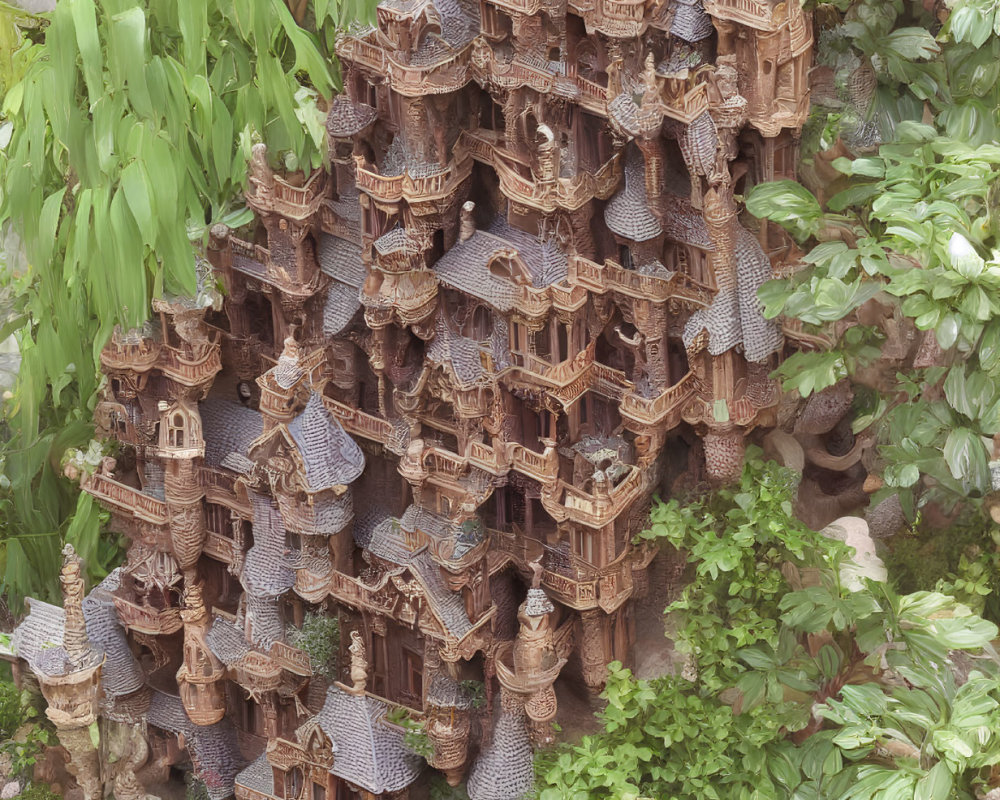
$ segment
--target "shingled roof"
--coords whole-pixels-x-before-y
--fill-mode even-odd
[[[194,725],[187,716],[182,702],[178,696],[154,689],[146,722],[170,733],[184,736],[186,748],[192,760],[195,775],[204,782],[211,800],[225,800],[233,794],[235,778],[243,766],[234,729],[227,720],[207,726]]]
[[[366,270],[361,258],[361,249],[359,245],[331,234],[323,233],[320,237],[317,249],[317,256],[321,271],[338,281],[355,288],[360,288],[364,282],[366,275]]]
[[[329,136],[333,138],[346,138],[358,134],[375,121],[377,114],[376,109],[369,105],[352,101],[346,94],[340,94],[332,102],[327,116],[326,129]]]
[[[478,756],[470,772],[467,784],[467,790],[471,800],[519,800],[528,796],[534,784],[533,755],[523,710],[515,711],[503,709],[497,717],[491,742]]]
[[[672,0],[672,16],[669,33],[687,42],[698,42],[710,36],[713,32],[714,28],[711,18],[704,10],[702,0]]]
[[[210,651],[226,666],[232,666],[240,662],[250,649],[242,631],[230,621],[221,617],[215,617],[206,635],[206,642]]]
[[[349,484],[358,478],[364,470],[365,462],[364,456],[358,445],[344,430],[340,423],[326,408],[320,396],[313,392],[304,410],[288,424],[288,431],[297,446],[305,468],[305,479],[308,492],[318,492],[340,485]]]
[[[484,300],[499,311],[507,312],[512,309],[517,297],[517,289],[511,279],[494,274],[489,267],[494,258],[512,254],[513,245],[500,237],[478,229],[464,241],[459,241],[435,263],[434,269],[442,283],[477,298]]]
[[[125,630],[120,623],[111,593],[119,588],[122,572],[120,567],[114,570],[86,596],[82,604],[87,633],[92,645],[106,656],[102,670],[101,680],[105,695],[111,699],[138,691],[144,685],[145,677],[127,642]]]
[[[385,718],[388,708],[386,704],[368,695],[351,695],[335,686],[328,689],[325,704],[315,717],[337,750],[331,773],[376,795],[401,791],[411,784],[420,775],[423,760],[405,747],[403,730],[387,723]]]
[[[625,165],[624,186],[608,202],[604,211],[605,222],[611,231],[624,239],[637,242],[644,242],[655,238],[664,232],[659,220],[650,209],[645,184],[645,161],[638,148],[632,147]]]
[[[286,531],[280,511],[269,498],[252,492],[254,546],[248,550],[242,576],[242,581],[248,595],[278,597],[294,585],[294,573],[288,568],[284,555],[286,544]]]
[[[16,654],[30,665],[33,671],[37,671],[36,666],[43,653],[50,650],[62,650],[65,622],[65,613],[63,608],[29,597],[25,601],[29,613],[12,634],[12,643]]]
[[[756,292],[761,285],[772,277],[771,264],[756,238],[742,226],[736,224],[735,254],[737,265],[737,290],[720,291],[708,308],[695,312],[684,327],[683,338],[685,345],[690,345],[702,330],[707,329],[709,336],[708,353],[718,355],[736,346],[742,346],[747,360],[751,362],[761,362],[780,348],[782,340],[780,328],[774,320],[768,320],[763,317],[761,304]]]
[[[227,457],[234,453],[246,457],[250,444],[262,434],[262,420],[259,413],[240,404],[218,397],[210,397],[199,404],[199,412],[201,417],[205,447],[205,464],[212,467],[225,467]]]

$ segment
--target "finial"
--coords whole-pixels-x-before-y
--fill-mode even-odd
[[[79,665],[85,661],[89,647],[82,605],[85,590],[82,572],[82,562],[72,545],[68,542],[62,550],[63,562],[60,576],[65,614],[64,647],[72,663]]]
[[[350,675],[353,685],[350,690],[353,694],[359,695],[364,694],[367,682],[367,663],[364,645],[360,633],[354,629],[351,633],[351,644],[348,649],[350,653]]]

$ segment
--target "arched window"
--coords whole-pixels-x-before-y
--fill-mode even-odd
[[[170,446],[179,448],[184,446],[184,415],[178,412],[171,417],[169,431],[169,442]]]
[[[285,794],[286,800],[297,800],[300,796],[303,786],[303,773],[300,767],[295,767],[286,773],[285,790]]]

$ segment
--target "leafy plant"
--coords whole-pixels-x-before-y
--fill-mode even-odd
[[[102,577],[120,553],[112,542],[98,543],[102,513],[59,474],[59,463],[66,448],[84,446],[92,434],[91,419],[99,383],[98,356],[115,325],[136,326],[148,316],[151,298],[166,293],[195,294],[194,250],[211,222],[237,224],[250,218],[241,201],[251,145],[263,139],[284,169],[308,169],[320,163],[323,149],[322,107],[336,86],[330,44],[340,23],[371,16],[374,4],[359,0],[316,3],[308,31],[298,26],[282,0],[149,0],[65,0],[46,18],[3,14],[4,35],[20,42],[0,80],[10,81],[1,106],[5,146],[0,157],[0,221],[23,242],[25,266],[8,265],[6,278],[11,306],[10,318],[0,329],[0,341],[15,335],[22,359],[13,399],[3,407],[0,459],[0,565],[5,589],[15,607],[27,592],[54,599],[61,541],[70,539],[87,558],[92,580]]]
[[[434,751],[434,747],[425,729],[425,723],[421,720],[414,719],[409,710],[401,706],[395,706],[386,715],[387,722],[403,729],[404,733],[404,744],[411,752],[425,759],[432,758]]]
[[[313,672],[330,680],[337,678],[340,641],[339,621],[337,617],[310,612],[305,615],[302,628],[290,630],[290,643],[307,653]]]

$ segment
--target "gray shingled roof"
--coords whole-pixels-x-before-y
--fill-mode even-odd
[[[340,282],[358,289],[363,285],[366,275],[366,270],[361,258],[361,247],[354,243],[330,234],[324,233],[320,237],[317,250],[317,256],[321,270],[326,274]]]
[[[425,354],[429,361],[441,365],[449,365],[460,388],[469,388],[484,381],[485,376],[481,357],[482,347],[478,341],[460,335],[452,331],[442,316],[438,315],[435,327],[435,336],[429,343]]]
[[[689,345],[704,328],[709,332],[708,353],[718,355],[736,346],[742,346],[747,360],[751,362],[761,362],[780,348],[782,340],[780,328],[774,320],[768,320],[763,317],[761,304],[757,296],[757,291],[761,285],[772,277],[771,264],[756,238],[742,226],[736,224],[735,254],[737,263],[737,290],[720,291],[708,308],[695,312],[684,327],[683,338],[685,345]]]
[[[262,432],[262,419],[259,413],[240,404],[218,397],[210,397],[199,404],[205,446],[204,458],[206,465],[213,467],[228,466],[224,462],[229,455],[234,454],[246,456],[249,446]]]
[[[459,710],[469,710],[473,704],[469,693],[464,690],[461,685],[446,672],[442,670],[435,673],[428,688],[426,700],[427,704],[441,708],[453,708]]]
[[[434,264],[434,269],[442,283],[477,298],[484,300],[499,311],[507,312],[512,309],[517,297],[517,290],[510,278],[498,276],[491,271],[489,265],[493,259],[511,250],[511,244],[499,237],[478,229],[466,241],[459,241]]]
[[[535,235],[511,226],[505,217],[497,215],[487,228],[488,232],[509,243],[518,253],[532,276],[532,285],[538,288],[543,288],[567,278],[568,273],[568,257],[559,248],[555,238],[550,238],[542,241]]]
[[[418,778],[424,761],[405,747],[403,730],[386,723],[385,716],[388,709],[385,703],[366,695],[355,696],[347,693],[334,686],[328,689],[325,704],[316,717],[321,727],[337,749],[331,773],[376,795],[403,790]]]
[[[257,759],[236,775],[235,784],[269,796],[274,795],[273,770],[267,759],[267,753],[263,752]]]
[[[673,0],[672,5],[673,15],[669,33],[687,42],[695,42],[700,41],[710,36],[714,30],[711,18],[704,10],[702,0]]]
[[[65,623],[65,613],[63,608],[30,597],[24,600],[29,612],[25,619],[15,629],[12,635],[12,642],[15,653],[29,664],[33,671],[38,671],[39,659],[48,651],[66,652],[62,649]]]
[[[242,576],[242,582],[248,595],[257,595],[275,598],[287,591],[294,585],[294,574],[287,566],[283,552],[286,547],[286,532],[280,512],[268,497],[253,493],[251,497],[254,514],[253,524],[254,546],[248,550]]]
[[[419,531],[433,540],[446,544],[445,550],[450,550],[450,558],[457,559],[480,543],[485,535],[484,527],[476,521],[464,527],[442,516],[415,504],[411,504],[400,519],[400,526],[405,533]]]
[[[650,209],[645,184],[645,161],[637,147],[630,147],[625,168],[624,185],[608,202],[604,211],[605,222],[612,232],[625,239],[638,242],[648,241],[655,238],[664,232],[659,220]]]
[[[529,588],[526,599],[525,612],[529,617],[541,616],[555,611],[554,606],[544,590],[540,588]]]
[[[323,493],[314,500],[313,511],[316,523],[316,534],[329,536],[338,534],[353,520],[354,514],[352,491],[348,491],[336,497],[333,493]]]
[[[375,523],[365,546],[372,554],[390,563],[407,567],[423,588],[431,612],[441,623],[446,632],[457,639],[463,638],[472,628],[461,593],[449,590],[441,575],[441,568],[435,561],[425,546],[415,551],[410,550],[405,543],[403,524],[395,517],[387,517]],[[356,527],[355,536],[359,533]]]
[[[247,614],[250,618],[251,622],[250,628],[254,646],[267,652],[275,642],[284,641],[285,635],[285,628],[280,614],[277,598],[272,596],[248,594],[246,595],[247,607]]]
[[[231,666],[238,663],[249,652],[250,648],[241,630],[227,619],[220,617],[215,617],[206,635],[206,642],[211,652],[226,666]]]
[[[331,104],[330,110],[327,116],[326,129],[329,136],[335,138],[344,138],[351,137],[359,133],[375,121],[377,114],[376,109],[369,105],[352,101],[348,96],[341,94],[336,97]]]
[[[326,408],[320,395],[313,393],[305,408],[287,427],[297,446],[305,467],[305,481],[310,492],[319,492],[338,485],[349,484],[358,478],[364,470],[365,462],[364,456],[358,445],[344,430],[340,423]]]
[[[692,173],[698,175],[710,175],[714,169],[715,160],[718,146],[718,133],[716,124],[710,113],[706,110],[687,125],[682,126],[677,138],[685,162]]]
[[[502,710],[497,718],[491,742],[478,756],[471,769],[467,783],[467,791],[471,800],[519,800],[528,796],[534,785],[533,755],[523,709],[518,712]]]
[[[106,659],[102,668],[101,681],[106,696],[111,699],[138,691],[144,685],[145,676],[130,648],[113,602],[112,594],[120,585],[121,567],[114,570],[86,596],[82,605],[88,637],[94,647],[105,654]]]
[[[204,782],[211,800],[224,800],[234,793],[234,781],[243,765],[239,752],[235,731],[227,720],[207,726],[195,726],[187,716],[183,704],[178,696],[154,690],[147,716],[147,722],[175,735],[184,734],[185,744],[193,764],[195,775]]]
[[[340,281],[332,281],[328,289],[323,310],[323,333],[328,336],[338,336],[346,329],[361,306],[360,294],[358,289]]]

